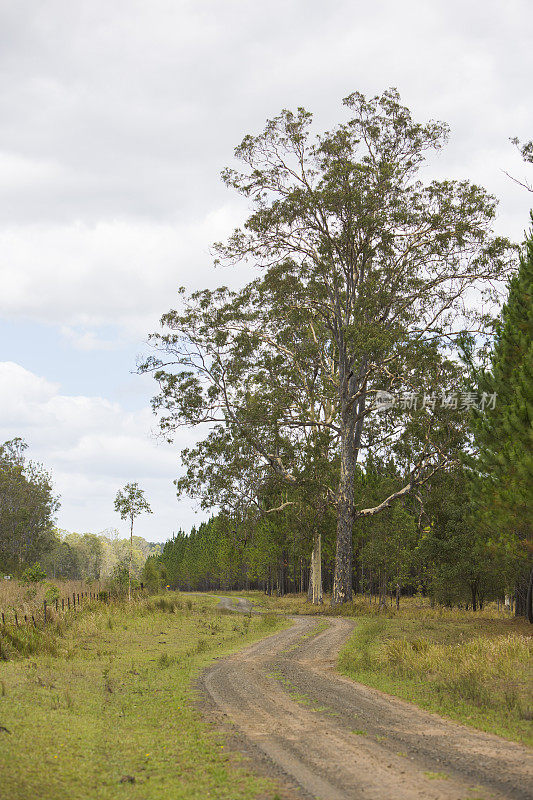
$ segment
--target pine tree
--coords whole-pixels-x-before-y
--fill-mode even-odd
[[[491,408],[490,400],[475,420],[475,436],[479,451],[478,467],[480,472],[479,503],[488,508],[494,524],[499,527],[500,533],[521,543],[522,557],[531,570],[533,524],[530,511],[533,506],[533,228],[526,239],[520,259],[519,272],[510,280],[508,297],[496,333],[496,339],[491,361],[491,369],[479,373],[479,389],[487,400],[491,396],[495,397],[495,407]],[[517,593],[517,613],[526,613],[525,588]],[[533,622],[530,587],[527,614]]]

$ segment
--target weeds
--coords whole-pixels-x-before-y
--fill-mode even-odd
[[[50,603],[62,597],[72,598],[73,594],[80,595],[87,592],[99,590],[100,584],[95,588],[92,584],[82,581],[69,581],[41,582],[30,584],[15,579],[7,581],[0,581],[0,610],[10,614],[16,611],[21,615],[26,614],[31,614],[35,608],[41,608],[45,599]]]
[[[174,663],[174,659],[171,657],[165,652],[165,653],[161,654],[158,659],[158,665],[161,669],[166,668],[170,666]]]
[[[467,619],[450,627],[435,625],[432,621],[396,620],[374,619],[361,621],[352,638],[341,654],[339,664],[340,670],[360,681],[402,696],[445,714],[520,740],[526,740],[532,736],[525,723],[533,717],[529,687],[531,658],[533,654],[533,639],[521,633],[500,634],[500,630],[489,623],[471,625]]]
[[[268,612],[262,615],[260,623],[261,627],[267,630],[275,630],[278,625],[279,618],[273,613]]]

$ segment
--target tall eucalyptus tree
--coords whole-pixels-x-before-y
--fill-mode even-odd
[[[448,136],[443,122],[416,123],[394,89],[369,100],[357,92],[343,100],[351,118],[324,135],[312,135],[312,115],[304,109],[280,112],[258,136],[246,136],[234,153],[244,167],[223,171],[224,182],[249,200],[253,212],[227,242],[216,245],[219,262],[229,265],[248,261],[265,273],[240,292],[206,291],[182,298],[182,308],[163,315],[163,331],[150,337],[156,352],[140,368],[153,373],[161,389],[153,404],[163,431],[170,439],[177,425],[219,421],[232,426],[269,468],[290,486],[300,486],[302,480],[288,444],[303,441],[310,433],[330,437],[326,450],[338,463],[335,485],[325,482],[322,496],[336,507],[337,529],[333,603],[349,602],[352,592],[352,527],[355,519],[376,514],[412,491],[450,461],[455,440],[454,413],[436,415],[430,401],[415,412],[412,403],[380,416],[374,413],[376,392],[408,393],[450,391],[454,373],[445,351],[459,331],[482,329],[481,304],[511,265],[510,243],[491,232],[497,202],[481,188],[466,181],[422,180],[420,171],[430,150],[440,150]],[[354,494],[356,465],[362,451],[382,447],[384,440],[395,445],[404,459],[405,484],[372,508],[362,508]]]

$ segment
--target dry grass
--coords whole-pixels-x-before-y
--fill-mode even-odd
[[[13,579],[11,580],[0,580],[0,612],[10,616],[16,611],[20,615],[26,614],[31,615],[36,609],[41,610],[44,599],[50,600],[55,591],[51,588],[56,586],[60,598],[65,598],[85,592],[97,592],[102,588],[98,582],[89,583],[82,581],[47,580],[42,582],[28,583]]]
[[[500,620],[510,621],[514,619],[513,615],[501,605],[498,609],[497,603],[487,603],[482,611],[473,612],[455,608],[451,609],[436,604],[432,605],[428,598],[418,596],[401,598],[400,609],[396,609],[395,602],[388,598],[386,607],[380,607],[375,596],[371,602],[366,595],[357,595],[353,602],[332,607],[330,595],[324,595],[323,605],[313,605],[307,601],[306,596],[301,594],[287,594],[282,597],[269,596],[259,591],[220,591],[219,595],[245,597],[255,602],[257,606],[272,611],[277,611],[281,613],[294,614],[359,617],[366,617],[410,619],[417,619],[421,617],[428,620],[462,620],[469,619],[473,621],[488,620]]]
[[[472,619],[463,613],[463,619],[458,614],[448,620],[428,619],[361,619],[351,639],[342,652],[339,663],[341,671],[359,681],[392,694],[396,694],[430,709],[475,726],[526,743],[533,743],[533,705],[531,693],[533,638],[527,622],[518,620]]]

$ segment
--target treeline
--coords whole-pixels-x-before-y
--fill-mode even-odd
[[[97,534],[86,533],[82,534],[57,531],[50,549],[42,556],[41,563],[46,572],[48,578],[96,580],[127,576],[130,554],[130,539],[119,539],[116,531],[107,531]],[[143,537],[133,536],[132,559],[132,575],[136,578],[140,578],[146,560],[149,556],[160,552],[160,545],[148,542]]]
[[[81,534],[60,530],[56,527],[55,520],[60,500],[55,496],[50,473],[41,465],[28,460],[25,455],[27,444],[19,437],[0,445],[0,573],[17,577],[29,576],[33,580],[43,577],[51,579],[94,580],[113,578],[122,579],[127,574],[130,552],[130,539],[119,539],[117,531],[108,530],[98,534],[86,533]],[[161,550],[159,545],[147,542],[143,537],[133,536],[132,571],[134,577],[140,578],[147,557]]]
[[[421,519],[420,508],[415,502],[387,509],[380,517],[359,523],[354,533],[353,574],[354,592],[373,596],[383,605],[387,596],[422,594],[443,605],[482,609],[485,602],[516,595],[518,578],[527,566],[527,557],[519,540],[504,536],[495,537],[493,529],[475,522],[474,510],[466,496],[463,471],[442,474],[425,496],[425,508]],[[270,518],[251,513],[247,518],[220,513],[187,534],[181,531],[164,545],[160,556],[153,560],[152,570],[158,565],[170,586],[187,590],[228,590],[259,589],[269,594],[282,595],[293,592],[310,592],[311,552],[315,526],[320,530],[322,542],[321,560],[323,592],[332,592],[335,560],[335,521],[333,516],[313,519],[290,506]],[[385,481],[392,487],[401,485],[401,476],[395,475],[392,465],[374,463],[360,467],[358,475],[361,496],[370,498],[381,490]]]

